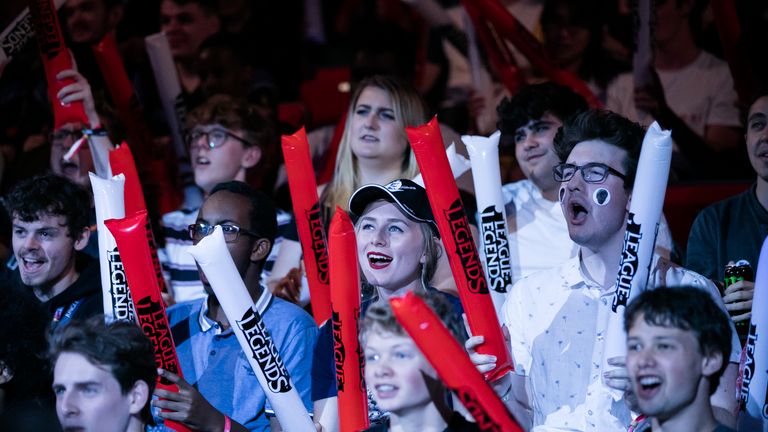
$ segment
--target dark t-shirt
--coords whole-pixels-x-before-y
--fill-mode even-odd
[[[473,432],[481,430],[476,423],[468,421],[462,416],[458,412],[454,412],[449,421],[447,426],[442,432]],[[387,422],[373,426],[365,430],[367,432],[385,432],[390,430],[389,423],[387,420]],[[718,430],[714,432],[722,432]]]
[[[745,259],[756,269],[762,243],[768,234],[768,212],[757,199],[754,185],[745,192],[709,206],[700,212],[693,224],[688,241],[686,267],[716,281],[723,281],[725,265],[730,261]]]

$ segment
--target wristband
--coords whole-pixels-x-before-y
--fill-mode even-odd
[[[231,419],[227,416],[225,414],[224,419],[224,425],[223,432],[231,432]]]
[[[82,133],[89,138],[92,136],[101,136],[99,137],[107,136],[108,134],[107,130],[101,127],[96,127],[98,128],[90,129],[84,129],[83,128]]]

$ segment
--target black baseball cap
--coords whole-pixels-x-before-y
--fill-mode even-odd
[[[366,207],[371,203],[378,200],[384,200],[395,204],[406,216],[415,221],[429,224],[435,236],[440,237],[438,228],[433,215],[425,189],[413,181],[406,179],[397,179],[385,185],[373,184],[364,185],[354,192],[350,199],[349,204],[350,211],[356,219],[361,217]]]

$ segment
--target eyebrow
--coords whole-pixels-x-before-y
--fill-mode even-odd
[[[388,218],[384,221],[392,223],[393,222],[402,223],[406,225],[408,225],[408,221],[406,219],[398,218]],[[369,216],[363,216],[360,218],[360,222],[367,221],[365,220],[373,221],[377,221],[379,220]]]
[[[205,219],[199,219],[194,223],[199,224],[204,224],[213,226],[218,225],[231,224],[238,225],[238,223],[237,222],[230,219],[224,219],[216,223],[212,223],[208,221]]]
[[[377,110],[382,111],[390,111],[394,112],[394,108],[377,106]],[[363,108],[373,109],[373,106],[368,104],[358,104],[356,108],[365,107]]]
[[[753,113],[753,114],[749,116],[747,123],[748,121],[748,123],[754,120],[761,119],[765,119],[767,115],[761,112],[756,112],[758,113]]]

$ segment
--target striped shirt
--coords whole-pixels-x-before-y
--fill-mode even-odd
[[[163,234],[165,241],[164,249],[157,251],[161,262],[166,279],[170,282],[174,295],[176,303],[204,297],[206,293],[200,280],[196,262],[185,249],[193,244],[188,232],[188,226],[196,222],[198,210],[181,209],[162,216]],[[299,241],[293,214],[277,209],[277,233],[272,250],[265,262],[261,277],[262,284],[270,274],[277,256],[283,239]]]

